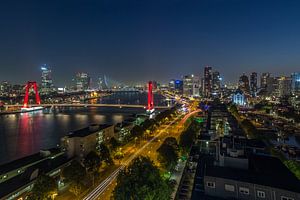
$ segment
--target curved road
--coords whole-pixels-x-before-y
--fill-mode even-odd
[[[91,192],[82,200],[94,200],[98,198],[109,186],[117,177],[120,171],[126,167],[133,159],[137,157],[154,141],[159,138],[159,137],[162,133],[166,132],[166,130],[178,120],[182,115],[180,115],[170,123],[163,129],[159,131],[159,133],[132,155],[122,163],[122,165],[115,170],[112,174],[103,181]]]

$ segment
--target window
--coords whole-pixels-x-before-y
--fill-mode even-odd
[[[281,196],[281,200],[294,200],[294,198],[287,197],[283,196]]]
[[[235,190],[235,186],[233,185],[225,184],[225,190],[227,191],[234,192]]]
[[[257,193],[257,197],[261,198],[265,198],[265,192],[263,191],[259,191],[258,189]]]
[[[249,189],[244,187],[240,187],[239,190],[240,193],[245,195],[249,195]]]
[[[215,188],[215,182],[206,182],[207,187],[214,188]]]

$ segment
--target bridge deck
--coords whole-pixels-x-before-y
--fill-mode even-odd
[[[51,107],[114,107],[123,108],[121,107],[128,108],[146,108],[146,105],[140,105],[122,104],[39,104],[33,104],[30,106],[34,106]],[[155,106],[155,108],[160,109],[171,108],[168,106]],[[3,105],[6,107],[21,107],[24,105]]]

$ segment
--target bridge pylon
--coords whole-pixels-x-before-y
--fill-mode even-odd
[[[153,112],[154,110],[154,105],[153,90],[153,85],[152,81],[149,81],[148,84],[148,101],[147,108],[147,112]]]
[[[36,104],[41,104],[40,97],[38,91],[38,87],[36,82],[34,81],[28,81],[25,87],[25,94],[24,99],[23,108],[28,108],[29,94],[29,90],[33,87],[35,94]]]

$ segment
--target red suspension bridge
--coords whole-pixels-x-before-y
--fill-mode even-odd
[[[148,81],[148,96],[147,105],[140,105],[120,104],[99,104],[79,103],[75,103],[77,104],[71,103],[59,103],[52,104],[54,103],[48,104],[42,104],[41,101],[38,90],[38,86],[36,82],[34,81],[29,81],[25,86],[25,94],[24,99],[23,106],[17,105],[5,105],[3,106],[7,108],[10,107],[22,107],[23,111],[26,111],[26,109],[31,109],[37,107],[41,108],[42,107],[105,107],[134,108],[143,108],[147,110],[147,112],[152,113],[154,110],[154,100],[153,89],[153,85],[152,81]],[[29,105],[29,101],[30,89],[33,89],[35,94],[35,99],[36,103],[31,105]],[[170,106],[155,106],[155,108],[160,109],[170,108],[168,107]]]

